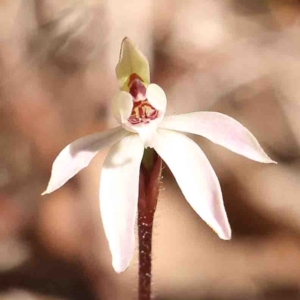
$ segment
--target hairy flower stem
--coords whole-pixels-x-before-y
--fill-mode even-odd
[[[138,227],[139,249],[139,289],[138,287],[139,295],[139,300],[151,300],[151,294],[152,264],[151,258],[152,244],[152,235],[153,221],[159,193],[159,185],[161,176],[162,162],[161,158],[152,149],[153,153],[151,153],[151,162],[149,165],[149,156],[145,156],[140,171],[139,193],[138,210]]]

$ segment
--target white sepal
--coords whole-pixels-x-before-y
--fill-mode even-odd
[[[51,193],[59,188],[63,185],[70,179],[74,176],[81,170],[89,165],[90,161],[94,158],[97,153],[103,149],[112,145],[121,139],[129,133],[121,127],[117,127],[103,132],[89,135],[78,139],[73,142],[65,147],[59,154],[55,160],[52,167],[51,177],[48,185],[46,191],[42,195]]]
[[[178,132],[167,130],[158,129],[154,148],[170,169],[174,176],[182,192],[186,199],[195,211],[221,238],[226,240],[231,238],[231,231],[224,206],[220,185],[217,177],[212,167],[204,153],[196,143],[186,136]]]
[[[100,207],[105,233],[108,240],[112,256],[112,264],[115,271],[119,273],[124,271],[129,265],[133,255],[135,246],[135,240],[134,229],[137,213],[138,192],[139,184],[139,174],[140,166],[144,150],[144,147],[138,134],[130,134],[112,147],[104,163],[101,176],[100,185]]]
[[[236,153],[244,156],[250,159],[263,163],[276,163],[268,157],[268,156],[264,151],[257,140],[249,130],[236,120],[226,115],[216,112],[195,112],[186,114],[170,116],[164,118],[159,127],[162,128],[185,132],[200,135]]]

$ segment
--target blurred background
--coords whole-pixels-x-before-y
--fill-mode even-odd
[[[193,300],[300,299],[300,17],[300,2],[295,0],[155,0],[151,1],[91,0],[0,0],[0,300],[118,300],[137,299],[137,253],[129,269],[120,275],[113,272],[107,241],[104,236],[98,205],[99,178],[103,160],[107,152],[100,153],[87,168],[55,193],[41,197],[49,179],[53,160],[65,145],[86,134],[103,130],[115,125],[110,109],[110,101],[118,89],[114,71],[123,37],[129,36],[150,59],[152,81],[163,87],[168,97],[168,114],[205,110],[219,111],[235,118],[251,130],[277,165],[264,165],[253,162],[198,137],[194,138],[204,150],[216,171],[221,183],[226,208],[233,231],[233,239],[228,242],[222,241],[193,211],[185,200],[168,170],[164,169],[163,186],[155,219],[153,249],[153,293],[156,300]]]

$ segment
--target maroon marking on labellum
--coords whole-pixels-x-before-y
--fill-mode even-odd
[[[152,120],[156,119],[158,116],[158,111],[146,100],[142,101],[140,101],[134,102],[134,104],[131,115],[129,118],[129,122],[134,125],[137,124],[144,123],[142,124],[147,124]]]
[[[130,75],[128,84],[129,88],[129,92],[132,96],[134,100],[134,105],[132,110],[131,115],[128,120],[133,125],[144,123],[142,124],[148,124],[152,120],[156,119],[158,116],[158,112],[148,101],[146,97],[146,88],[142,79],[136,74],[134,73]]]

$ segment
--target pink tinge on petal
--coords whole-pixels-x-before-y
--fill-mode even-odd
[[[182,192],[186,199],[195,211],[221,238],[226,240],[231,238],[231,231],[224,206],[220,185],[217,177],[212,167],[204,153],[196,143],[181,133],[169,130],[158,129],[154,144],[154,148],[171,170]]]
[[[108,240],[112,256],[114,270],[119,273],[124,271],[129,265],[133,255],[135,246],[135,237],[134,230],[137,213],[138,192],[139,180],[139,174],[140,166],[144,150],[144,146],[138,134],[130,134],[112,147],[105,161],[102,169],[100,185],[100,207],[105,234]]]
[[[161,122],[159,127],[162,128],[184,132],[200,135],[236,153],[244,156],[250,159],[263,163],[276,163],[269,158],[251,132],[240,123],[234,119],[226,115],[216,112],[196,112],[192,113],[165,117],[163,121]]]

